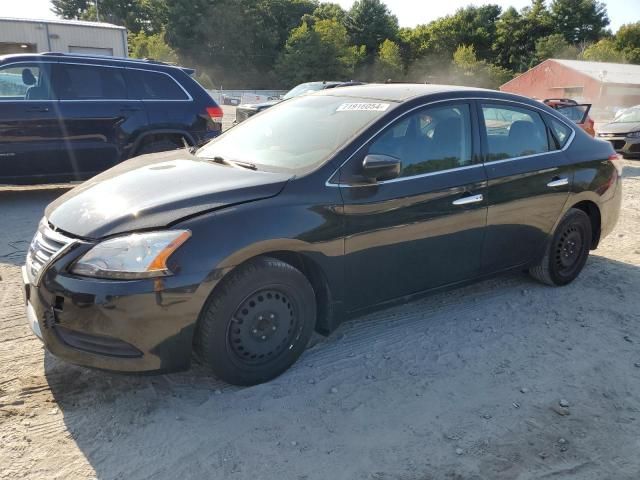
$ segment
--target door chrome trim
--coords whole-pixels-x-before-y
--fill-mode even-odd
[[[556,180],[550,181],[552,182],[547,183],[547,187],[553,188],[556,187],[565,186],[569,184],[569,181],[567,177],[563,177],[565,178],[560,178]]]
[[[551,113],[542,108],[524,103],[516,100],[485,97],[458,97],[431,101],[414,107],[389,121],[366,140],[343,162],[334,170],[325,182],[325,186],[330,187],[347,188],[366,187],[388,183],[408,180],[460,170],[493,164],[509,162],[559,152],[566,151],[572,143],[575,137],[575,131],[574,126],[570,125],[561,115],[554,111],[552,116],[566,126],[571,130],[571,135],[565,144],[561,149],[552,151],[500,160],[480,163],[468,166],[411,176],[405,177],[401,177],[391,180],[369,184],[361,184],[353,185],[338,183],[330,183],[331,178],[367,144],[385,129],[398,120],[411,113],[416,110],[440,103],[451,102],[459,102],[467,100],[494,101],[517,104],[527,108],[534,109],[549,115]]]
[[[471,204],[478,203],[482,202],[484,198],[482,194],[478,194],[476,195],[472,195],[463,197],[456,200],[452,202],[452,205],[460,206],[465,205]]]

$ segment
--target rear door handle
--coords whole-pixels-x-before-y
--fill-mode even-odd
[[[119,110],[122,112],[133,112],[138,111],[141,109],[138,107],[123,107]]]
[[[465,205],[482,202],[483,200],[483,196],[482,194],[478,194],[476,195],[471,195],[460,198],[452,202],[452,204],[458,206]]]
[[[557,177],[550,181],[547,185],[548,187],[553,188],[568,185],[569,183],[569,179],[565,177],[561,178],[557,178]]]
[[[27,107],[26,111],[29,112],[49,112],[49,108],[48,107],[40,106],[36,106],[32,107]]]

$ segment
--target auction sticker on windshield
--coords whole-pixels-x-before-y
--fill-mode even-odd
[[[386,111],[390,105],[387,103],[343,103],[337,108],[336,112],[345,111]]]

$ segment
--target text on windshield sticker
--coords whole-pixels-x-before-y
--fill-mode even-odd
[[[343,103],[337,108],[336,112],[347,111],[386,111],[390,105],[387,103]]]

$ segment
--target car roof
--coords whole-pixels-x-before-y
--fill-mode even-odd
[[[364,85],[353,85],[346,89],[340,89],[339,92],[334,89],[326,89],[313,94],[316,95],[332,95],[336,96],[368,98],[384,101],[389,101],[401,103],[413,98],[443,93],[452,92],[463,93],[461,92],[475,93],[482,92],[491,94],[490,97],[501,98],[517,98],[520,100],[526,98],[517,95],[509,94],[492,90],[470,87],[446,85],[424,84],[368,84]]]
[[[106,63],[119,63],[136,64],[140,66],[156,67],[177,68],[189,74],[193,73],[194,70],[184,67],[150,59],[139,59],[101,55],[81,54],[57,52],[43,52],[41,53],[29,53],[25,54],[21,53],[16,54],[0,55],[0,63],[7,61],[43,61],[48,59],[65,60],[80,60],[89,63],[105,64]]]

